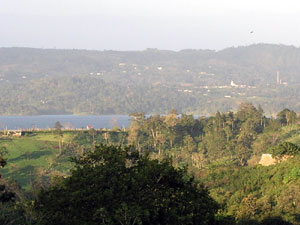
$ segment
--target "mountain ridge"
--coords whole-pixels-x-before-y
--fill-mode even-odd
[[[175,107],[180,112],[206,115],[216,111],[234,111],[241,102],[251,102],[257,105],[261,104],[269,116],[287,107],[300,112],[298,89],[300,85],[300,49],[293,46],[266,44],[256,44],[248,46],[231,47],[219,51],[207,50],[187,50],[175,51],[152,49],[140,51],[113,51],[19,48],[0,48],[0,114],[46,114],[51,112],[76,114],[76,113],[99,114],[115,113],[128,114],[137,111],[144,111],[148,113],[166,113]],[[48,99],[53,104],[46,107]],[[59,88],[50,84],[59,83]],[[52,87],[57,91],[46,90]],[[77,105],[83,105],[79,110]]]

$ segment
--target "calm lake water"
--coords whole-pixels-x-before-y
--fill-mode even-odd
[[[65,128],[85,128],[89,125],[95,126],[93,128],[112,128],[116,126],[123,128],[129,127],[130,123],[130,116],[124,115],[113,115],[91,116],[87,116],[65,115],[43,115],[39,116],[0,116],[0,130],[9,129],[19,129],[42,128],[53,128],[58,120]]]

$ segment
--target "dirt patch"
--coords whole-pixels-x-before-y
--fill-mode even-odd
[[[260,165],[266,166],[275,165],[278,161],[272,157],[272,154],[263,154],[259,162]]]

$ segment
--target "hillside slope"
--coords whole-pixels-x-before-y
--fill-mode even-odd
[[[152,49],[133,52],[69,50],[15,48],[0,48],[0,114],[66,114],[127,114],[137,111],[144,111],[148,113],[166,113],[172,108],[176,108],[179,112],[194,113],[201,115],[206,115],[216,111],[224,111],[235,110],[240,102],[247,101],[262,105],[268,115],[287,107],[300,112],[299,96],[300,76],[300,49],[295,47],[279,45],[259,44],[245,47],[229,48],[221,51],[201,50],[183,50],[178,52]]]

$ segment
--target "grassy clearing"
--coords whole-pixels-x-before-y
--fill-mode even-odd
[[[68,150],[61,155],[59,147],[61,144],[65,147],[69,145],[70,147],[75,142],[86,147],[91,146],[93,142],[93,138],[87,132],[77,131],[64,131],[62,136],[58,136],[52,131],[39,131],[41,132],[27,133],[21,137],[8,137],[0,136],[0,147],[5,147],[9,153],[4,157],[8,159],[8,165],[3,169],[1,169],[1,173],[5,176],[6,179],[16,180],[24,189],[31,189],[31,183],[39,178],[39,172],[45,172],[49,175],[50,170],[55,173],[66,173],[72,166],[69,160]],[[120,138],[125,138],[124,134],[112,132],[109,136],[111,139],[111,143],[120,143]],[[102,133],[98,133],[95,138],[96,143],[107,142],[102,138]],[[75,140],[76,135],[80,135],[80,138]]]
[[[59,155],[58,141],[58,137],[50,132],[46,133],[40,132],[41,133],[36,133],[29,136],[8,138],[0,138],[0,147],[5,147],[9,153],[4,157],[8,159],[8,165],[3,169],[1,173],[7,178],[18,181],[19,184],[27,190],[30,186],[31,182],[36,179],[36,173],[39,168],[43,168],[45,169],[49,167],[49,165],[54,162],[58,153]],[[72,134],[64,134],[63,141],[66,142],[69,140],[71,140]],[[65,163],[67,165],[59,165],[60,170],[66,170],[70,165],[66,160]]]

